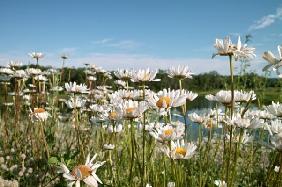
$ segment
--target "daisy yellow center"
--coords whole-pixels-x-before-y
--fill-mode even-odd
[[[133,98],[130,96],[123,96],[122,99],[127,100],[129,100]]]
[[[126,113],[128,114],[132,114],[135,110],[135,108],[131,107],[127,108],[126,109]]]
[[[186,155],[186,149],[181,147],[177,147],[175,151],[177,154],[180,154],[184,156]]]
[[[164,130],[163,134],[166,136],[171,136],[173,132],[173,130],[171,129],[166,129],[168,130]]]
[[[166,108],[168,108],[171,102],[171,101],[170,97],[166,96],[162,96],[162,98],[161,96],[157,102],[156,101],[156,106],[159,108],[163,108],[163,105],[165,102]]]
[[[207,127],[210,128],[212,128],[213,124],[212,125],[212,120],[209,120],[207,123]]]
[[[41,108],[36,108],[35,110],[34,108],[34,113],[41,113],[45,112],[45,109]]]
[[[75,87],[75,92],[79,92],[80,90],[80,88],[79,87]]]
[[[85,165],[78,165],[80,166],[76,166],[72,171],[71,174],[75,177],[79,179],[83,179],[89,176],[90,176],[92,171],[90,167]]]
[[[111,119],[116,119],[117,117],[117,112],[110,112],[109,117]]]

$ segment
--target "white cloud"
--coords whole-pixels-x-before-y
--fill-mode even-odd
[[[138,47],[138,45],[135,41],[129,40],[122,40],[124,41],[120,41],[113,43],[109,43],[108,46],[122,49],[132,49]]]
[[[110,38],[104,38],[104,39],[91,42],[94,44],[106,44],[112,41],[114,39]]]
[[[241,35],[241,34],[236,32],[233,32],[228,34],[229,36],[233,36],[237,37]]]
[[[101,47],[108,47],[122,49],[132,49],[137,48],[140,44],[135,41],[131,40],[117,40],[110,38],[104,38],[104,39],[92,42],[95,45],[99,45]]]
[[[0,66],[6,66],[9,62],[11,60],[13,59],[8,58],[10,57],[4,54],[0,54]],[[13,60],[15,60],[14,58]]]
[[[227,58],[217,58],[213,59],[209,58],[170,58],[156,57],[147,55],[133,54],[126,54],[118,53],[114,54],[98,53],[92,53],[84,56],[70,56],[70,59],[67,60],[66,66],[71,67],[83,67],[85,63],[91,64],[95,64],[102,67],[107,70],[117,70],[118,68],[131,69],[147,68],[156,69],[161,69],[166,70],[172,66],[183,65],[187,65],[191,70],[193,72],[197,74],[212,71],[216,71],[222,74],[229,75],[229,64]],[[15,58],[10,58],[9,55],[4,54],[0,54],[0,65],[5,65],[11,60],[20,60],[24,64],[36,63],[36,62],[26,55],[18,56]],[[39,61],[39,65],[49,65],[55,67],[61,67],[61,60],[58,55],[48,55],[47,52],[45,57]],[[251,70],[255,69],[259,74],[263,65],[261,60],[258,59],[251,62]],[[235,65],[239,67],[239,62],[236,62]]]
[[[62,48],[64,49],[60,50],[60,53],[67,53],[65,54],[73,53],[77,51],[77,48],[75,47],[70,47],[68,48]]]
[[[265,28],[271,25],[277,21],[278,20],[282,18],[282,7],[279,8],[278,7],[275,14],[270,14],[265,16],[258,20],[254,22],[254,24],[249,27],[249,30],[256,30]]]
[[[73,63],[82,65],[83,63],[95,64],[104,68],[107,70],[115,70],[119,68],[134,69],[142,68],[161,69],[165,70],[172,66],[183,65],[188,65],[192,71],[192,72],[196,73],[200,73],[212,71],[216,71],[223,74],[229,74],[229,64],[222,59],[200,58],[165,58],[155,57],[144,55],[120,54],[111,54],[93,53],[85,57],[73,59]]]

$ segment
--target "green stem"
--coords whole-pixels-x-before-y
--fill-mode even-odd
[[[145,156],[146,152],[145,154],[146,144],[145,138],[146,132],[145,126],[146,122],[146,112],[144,112],[143,117],[143,130],[142,145],[143,150],[142,159],[142,169],[143,169],[142,173],[143,177],[141,179],[142,186],[144,186],[144,182],[146,179],[146,170],[145,161],[146,163],[145,159],[146,160]],[[145,83],[143,83],[143,99],[145,102]]]
[[[40,120],[40,127],[41,133],[45,148],[47,159],[49,159],[49,150],[48,145],[46,139],[45,133],[44,132],[44,128],[42,123]]]
[[[233,180],[236,176],[237,172],[236,168],[237,164],[238,157],[240,154],[240,147],[244,131],[244,130],[242,127],[240,130],[239,140],[236,147],[235,151],[235,155],[234,162],[233,171],[231,177],[230,186],[234,185],[233,184]]]
[[[229,146],[229,150],[228,150],[229,152],[227,161],[226,176],[226,180],[229,187],[229,180],[230,176],[229,178],[230,172],[231,159],[232,149],[232,135],[233,131],[232,133],[233,129],[231,125],[230,129],[231,127],[230,132]]]
[[[231,120],[233,118],[234,106],[234,83],[233,66],[232,55],[229,55],[230,74],[231,88],[231,103],[230,112],[230,116]],[[231,126],[230,134],[229,151],[229,156],[227,162],[227,163],[226,180],[229,187],[229,173],[230,175],[229,169],[231,160],[232,144],[232,128]]]
[[[183,80],[179,79],[179,89],[182,90],[182,81]]]
[[[130,184],[132,184],[133,171],[134,159],[134,142],[135,140],[134,135],[133,120],[130,120],[131,125],[130,129],[131,133],[131,157],[130,168],[129,183]]]
[[[77,139],[77,145],[80,153],[81,152],[82,154],[80,158],[82,161],[85,157],[85,155],[82,141],[80,136],[79,119],[79,112],[77,108],[73,109],[75,110],[75,127]],[[74,100],[76,103],[76,98],[74,94]]]
[[[234,106],[234,81],[233,68],[234,70],[233,66],[232,55],[230,55],[229,58],[230,72],[231,88],[231,114],[230,112],[231,119],[233,118]]]
[[[198,147],[199,153],[199,186],[201,187],[202,181],[202,155],[201,151],[202,135],[202,127],[200,123],[199,125],[198,134],[199,138],[198,136],[199,140],[199,147],[198,145],[199,149]]]

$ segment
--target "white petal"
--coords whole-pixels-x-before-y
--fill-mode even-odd
[[[89,165],[88,164],[90,160],[90,154],[88,154],[85,164],[85,165]]]
[[[273,66],[273,64],[269,64],[265,66],[262,70],[264,71],[268,71],[269,68]]]
[[[95,178],[93,176],[89,176],[83,180],[87,185],[94,187],[98,187],[97,179],[96,181]]]
[[[96,160],[97,154],[96,154],[91,158],[90,163],[92,163],[95,158]]]
[[[262,57],[271,64],[276,64],[278,60],[276,59],[272,52],[268,51],[266,52],[264,52]]]
[[[74,180],[73,182],[69,182],[67,185],[67,187],[72,187],[75,182]]]
[[[98,162],[91,166],[91,169],[94,170],[95,170],[101,166],[105,164],[103,163],[107,162],[105,161],[101,162]]]
[[[65,173],[64,172],[63,177],[69,180],[75,180],[75,179],[71,174]]]
[[[278,44],[278,50],[280,59],[282,59],[282,46],[279,46]]]
[[[94,178],[95,179],[100,183],[103,184],[102,182],[96,174],[97,173],[92,173],[92,175]]]
[[[240,36],[238,37],[237,50],[240,50],[242,45],[241,46],[241,41]]]
[[[75,187],[80,187],[80,180],[77,180],[75,183]]]
[[[60,164],[61,170],[62,168],[63,173],[69,173],[70,172],[66,165],[62,164]]]

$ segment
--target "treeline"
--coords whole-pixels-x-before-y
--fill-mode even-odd
[[[219,74],[215,71],[210,72],[198,74],[193,76],[193,79],[187,79],[183,81],[183,88],[195,91],[202,91],[202,92],[214,90],[225,89],[230,89],[230,80],[229,76]],[[234,79],[237,89],[260,89],[270,87],[280,87],[281,83],[280,79],[276,78],[263,77],[255,73],[247,73],[242,76],[235,75]],[[179,84],[177,80],[168,77],[164,70],[160,70],[156,77],[162,80],[159,82],[155,82],[149,83],[151,89],[155,90],[159,90],[165,88],[177,89]],[[75,81],[78,83],[82,83],[86,81],[85,68],[64,68],[63,72],[62,82]],[[113,78],[106,80],[107,85],[111,85],[114,86],[114,81],[116,78],[112,71],[111,74]],[[97,85],[101,84],[102,80],[105,81],[101,75],[98,75]],[[43,70],[50,68],[51,67],[46,67],[40,66],[39,68]],[[33,65],[28,67],[34,67]],[[27,67],[23,67],[24,69]]]
[[[230,89],[230,77],[225,75],[221,75],[215,71],[203,73],[193,76],[193,79],[187,79],[183,81],[183,85],[185,89],[197,91],[207,91],[223,89]],[[267,78],[259,75],[255,73],[248,73],[242,76],[234,76],[236,90],[237,89],[260,89],[270,87],[280,87],[281,83],[280,79],[274,78]],[[170,78],[167,75],[164,71],[160,71],[160,73],[156,76],[162,80],[161,82],[157,84],[153,83],[153,86],[160,89],[168,87],[173,88],[178,88],[178,81]]]

